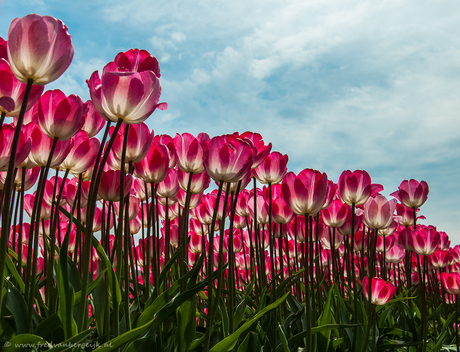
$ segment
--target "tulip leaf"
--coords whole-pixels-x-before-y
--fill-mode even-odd
[[[263,309],[259,312],[253,317],[245,323],[236,331],[232,334],[215,345],[209,352],[227,352],[234,348],[241,334],[245,333],[251,329],[254,324],[265,316],[266,314],[275,309],[284,302],[291,293],[287,293],[276,301]]]
[[[27,311],[27,305],[23,297],[17,288],[10,284],[8,284],[6,293],[4,299],[5,304],[6,308],[10,311],[14,319],[16,327],[16,334],[22,334],[28,332]]]

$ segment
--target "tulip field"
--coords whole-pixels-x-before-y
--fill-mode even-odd
[[[240,132],[219,136],[181,134],[155,135],[144,122],[154,113],[160,118],[168,103],[161,102],[160,68],[158,60],[145,50],[131,49],[116,55],[114,60],[88,77],[87,83],[91,99],[86,102],[74,94],[67,96],[59,89],[45,91],[45,85],[58,79],[71,63],[75,51],[66,25],[54,17],[32,14],[12,20],[6,39],[0,38],[0,204],[1,208],[0,279],[0,346],[6,351],[159,351],[164,352],[331,351],[459,351],[459,316],[457,300],[460,290],[460,246],[451,247],[449,236],[432,225],[421,225],[422,207],[429,197],[428,183],[408,178],[387,199],[365,170],[343,171],[338,180],[330,180],[325,173],[307,167],[297,174],[288,169],[288,156],[276,151],[258,132]]]

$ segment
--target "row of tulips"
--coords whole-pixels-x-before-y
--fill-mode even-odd
[[[70,65],[74,50],[65,24],[51,17],[32,14],[12,21],[6,41],[0,38],[0,158],[1,214],[0,270],[6,274],[0,284],[1,338],[17,342],[94,341],[105,344],[100,350],[151,348],[184,351],[251,351],[264,345],[264,350],[340,350],[367,351],[389,343],[395,348],[429,348],[454,341],[457,318],[450,315],[446,304],[456,303],[460,282],[460,247],[451,248],[448,236],[434,227],[417,224],[419,209],[428,198],[427,182],[403,181],[390,201],[380,193],[384,186],[372,183],[366,170],[344,171],[336,184],[318,170],[306,169],[297,174],[287,171],[288,156],[272,150],[257,133],[248,132],[212,137],[202,134],[155,135],[144,122],[156,109],[165,110],[168,104],[161,102],[160,69],[158,60],[146,51],[136,49],[120,53],[99,72],[95,71],[87,81],[91,100],[84,103],[80,97],[57,90],[44,92],[44,85],[57,79]],[[391,302],[405,305],[406,312],[390,322]],[[392,340],[377,333],[378,325],[391,324]],[[213,179],[218,189],[208,191]],[[408,321],[416,316],[420,324]]]

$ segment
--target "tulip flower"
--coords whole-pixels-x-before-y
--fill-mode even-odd
[[[7,43],[1,36],[0,38],[0,59],[5,59],[6,61],[8,57],[7,50]]]
[[[242,179],[250,171],[254,156],[253,146],[246,140],[237,138],[227,141],[228,136],[218,136],[211,139],[206,145],[204,153],[204,166],[210,177],[216,181],[229,182],[236,182]]]
[[[32,142],[34,147],[31,149],[30,156],[31,160],[38,166],[45,167],[49,158],[51,150],[53,144],[53,140],[43,133],[39,127],[35,126],[31,133]],[[67,156],[73,146],[73,139],[66,140],[58,140],[51,160],[50,168],[54,168],[58,167],[61,163]]]
[[[318,213],[324,202],[327,190],[327,175],[316,170],[309,169],[305,169],[296,176],[293,172],[289,172],[284,178],[282,182],[282,190],[286,202],[297,215],[312,215]]]
[[[351,206],[352,204],[359,205],[364,204],[369,197],[383,190],[383,186],[376,184],[371,184],[371,179],[368,173],[364,170],[356,170],[353,172],[346,170],[340,175],[338,183],[338,189],[339,195],[343,202]]]
[[[11,125],[3,125],[0,130],[0,171],[7,171],[10,158],[12,152],[11,147],[12,149],[13,136],[15,131],[15,127]],[[32,147],[31,140],[25,136],[24,131],[20,132],[18,149],[16,153],[15,162],[15,166],[18,166],[26,159],[30,152]]]
[[[372,278],[371,291],[371,297],[370,302],[376,305],[385,305],[394,295],[396,291],[396,288],[391,282],[387,283],[382,278]],[[364,297],[369,301],[369,279],[366,275],[363,280],[362,284]]]
[[[379,230],[384,229],[390,226],[393,220],[393,216],[395,208],[397,203],[396,199],[388,200],[382,195],[378,194],[374,197],[369,197],[364,206],[364,216],[363,220],[367,226],[373,229]]]
[[[443,286],[448,293],[455,295],[460,295],[460,273],[456,272],[453,272],[449,274],[447,273],[441,273],[441,281]]]
[[[294,216],[293,212],[289,206],[285,201],[283,196],[281,195],[274,199],[272,203],[272,219],[274,223],[279,224],[287,224],[292,220]]]
[[[189,179],[191,176],[192,180],[190,182],[190,187],[189,191],[193,194],[197,194],[201,193],[208,188],[210,182],[210,178],[206,172],[204,172],[197,174],[191,173],[187,173],[178,168],[177,177],[178,182],[180,188],[185,192],[187,192],[188,188]]]
[[[413,179],[409,180],[404,180],[400,185],[397,191],[394,192],[390,195],[401,201],[403,205],[409,208],[418,208],[422,206],[426,202],[429,192],[429,188],[427,182],[423,181],[419,182]]]
[[[287,172],[287,168],[288,156],[282,154],[278,152],[271,152],[265,159],[257,168],[253,169],[253,174],[256,179],[263,184],[274,184],[279,183]]]
[[[103,127],[106,121],[100,116],[91,100],[89,100],[84,103],[84,107],[83,109],[86,113],[83,118],[84,122],[83,126],[81,128],[82,130],[87,132],[88,136],[91,138],[96,136]]]
[[[153,143],[150,148],[146,156],[139,162],[134,164],[134,175],[139,178],[148,183],[153,183],[157,184],[163,181],[166,177],[169,171],[169,153],[166,147],[162,144],[157,143]]]
[[[158,103],[161,93],[161,88],[159,80],[153,71],[131,72],[119,72],[115,63],[111,62],[104,69],[101,78],[96,70],[87,82],[90,90],[91,99],[96,109],[101,116],[110,120],[116,123],[120,119],[127,124],[138,124],[146,120],[157,108],[161,110],[167,109],[167,103]]]
[[[107,201],[120,201],[120,171],[109,170],[102,173],[101,182],[99,186],[98,195],[103,199]],[[129,174],[124,176],[124,198],[129,193],[132,183],[132,175]]]
[[[60,166],[60,170],[69,170],[73,175],[77,176],[92,167],[96,159],[97,154],[100,146],[99,140],[95,138],[88,138],[86,131],[79,131],[73,138],[73,146],[69,153],[63,161]]]
[[[240,135],[239,138],[246,139],[250,140],[252,142],[254,149],[254,156],[253,163],[251,167],[253,170],[260,165],[270,153],[272,146],[272,144],[265,145],[262,137],[260,134],[247,131]]]
[[[6,60],[0,58],[0,113],[3,113],[7,116],[18,117],[23,101],[26,88],[26,84],[18,81],[11,71],[10,66]],[[43,86],[32,86],[27,103],[26,110],[30,110],[38,100],[43,92],[44,88]]]
[[[174,137],[174,150],[178,167],[183,171],[189,173],[195,173],[199,174],[205,170],[203,162],[204,158],[204,145],[209,138],[206,134],[201,134],[196,137],[188,133],[183,133],[182,135],[178,134]]]
[[[12,71],[19,81],[26,83],[28,80],[32,80],[35,85],[45,85],[55,80],[63,74],[70,64],[73,58],[74,50],[67,28],[62,21],[49,16],[42,16],[35,14],[30,14],[20,19],[18,17],[11,22],[8,33],[8,40],[7,44],[8,58]]]
[[[132,161],[135,163],[141,162],[145,157],[149,151],[151,146],[154,135],[153,130],[151,133],[146,123],[139,123],[129,127],[127,140],[125,160],[127,162]],[[123,124],[118,131],[111,150],[118,161],[121,161],[122,157],[123,146],[125,133],[127,126]],[[111,136],[115,128],[111,127],[108,134]]]
[[[429,255],[435,252],[438,247],[440,243],[440,236],[435,227],[431,226],[426,226],[420,227],[420,226],[411,232],[409,239],[409,244],[417,254],[422,255]]]
[[[175,169],[170,169],[167,175],[163,181],[158,184],[157,190],[157,194],[159,197],[166,198],[174,198],[178,192],[179,188],[179,185],[177,179],[177,170]],[[172,204],[171,202],[170,205]]]
[[[338,199],[332,201],[329,207],[321,211],[321,213],[324,223],[328,226],[332,228],[337,228],[342,226],[345,222],[347,218],[348,212],[348,206]]]
[[[131,49],[125,52],[121,52],[117,54],[114,60],[115,64],[121,69],[132,72],[153,71],[158,78],[160,78],[160,68],[158,60],[147,51],[145,50]]]

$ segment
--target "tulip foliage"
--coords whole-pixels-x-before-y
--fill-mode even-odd
[[[135,49],[117,54],[114,60],[87,79],[91,100],[84,102],[76,95],[67,96],[60,90],[44,91],[44,85],[57,79],[70,66],[74,50],[67,27],[55,18],[33,14],[12,21],[7,40],[0,38],[0,177],[1,199],[0,284],[0,338],[6,350],[20,350],[21,346],[84,350],[247,351],[404,351],[459,350],[457,298],[460,293],[460,246],[451,247],[448,235],[431,225],[420,225],[418,212],[428,197],[429,189],[426,181],[404,180],[389,200],[380,193],[384,186],[371,183],[371,177],[365,170],[344,171],[335,184],[324,172],[307,168],[296,174],[288,169],[288,156],[272,150],[258,133],[248,132],[211,137],[206,134],[155,135],[143,121],[169,106],[161,102],[160,62],[147,51]]]

